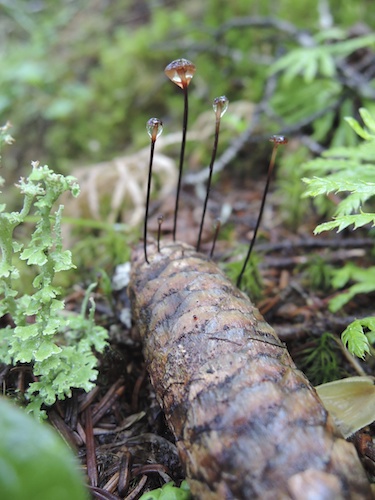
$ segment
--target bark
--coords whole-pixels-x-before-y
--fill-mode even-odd
[[[194,496],[199,499],[368,499],[372,498],[370,486],[353,445],[343,439],[309,381],[295,366],[286,348],[247,297],[232,284],[214,263],[188,245],[177,242],[162,245],[161,253],[157,252],[155,242],[148,245],[149,265],[144,261],[143,248],[139,247],[133,252],[131,281],[129,288],[134,320],[142,335],[144,355],[153,386],[170,428],[174,433],[181,460]]]

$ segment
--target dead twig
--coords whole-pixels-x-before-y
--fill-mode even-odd
[[[119,469],[118,492],[120,496],[125,496],[129,486],[131,471],[132,453],[127,449],[121,456]]]
[[[119,500],[119,497],[101,488],[96,487],[92,486],[89,486],[89,490],[95,498],[99,499],[100,500]]]
[[[123,377],[119,379],[119,380],[115,382],[107,392],[104,397],[100,400],[94,411],[92,418],[93,426],[97,423],[108,410],[116,400],[123,393],[125,389]]]
[[[147,475],[143,475],[137,486],[134,488],[130,494],[126,496],[124,500],[134,500],[141,492],[146,484],[148,478]]]
[[[93,422],[92,418],[91,409],[87,408],[84,413],[85,421],[86,447],[86,456],[87,472],[89,480],[91,486],[96,487],[98,486],[98,476],[96,456],[95,449],[95,444],[93,430]]]
[[[78,447],[82,446],[83,442],[79,435],[70,428],[58,414],[55,410],[50,410],[48,413],[49,420],[55,428],[63,438],[66,443],[77,453]]]

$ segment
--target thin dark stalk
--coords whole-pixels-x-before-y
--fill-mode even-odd
[[[213,172],[213,168],[216,156],[219,136],[221,117],[216,117],[216,121],[215,134],[214,142],[209,170],[209,175],[207,185],[206,195],[204,203],[202,216],[196,248],[198,252],[200,249],[201,239],[204,223],[205,216],[210,192],[212,177]]]
[[[144,249],[145,261],[149,264],[147,253],[147,227],[149,207],[151,186],[152,172],[153,161],[155,144],[156,140],[162,132],[163,128],[162,121],[157,118],[152,118],[147,121],[146,128],[147,132],[151,140],[150,159],[148,173],[147,193],[144,223]]]
[[[263,213],[266,199],[274,167],[277,151],[278,145],[287,143],[287,139],[282,136],[274,136],[271,140],[274,144],[270,162],[269,165],[267,178],[265,187],[262,198],[261,205],[253,236],[249,247],[248,252],[241,271],[238,277],[236,285],[239,289],[247,265],[249,260],[256,240],[257,234],[259,228]]]
[[[216,243],[221,226],[221,222],[220,219],[216,219],[215,230],[210,254],[210,258],[214,257],[213,256],[216,244]]]
[[[176,239],[177,223],[178,210],[179,206],[179,200],[181,185],[183,167],[185,151],[186,137],[188,118],[188,87],[186,84],[183,88],[184,96],[184,110],[183,123],[182,138],[180,154],[179,172],[178,179],[176,198],[174,216],[173,237],[173,241],[177,240]]]
[[[157,245],[158,253],[160,253],[160,245],[161,233],[161,229],[162,223],[164,219],[164,217],[163,215],[159,215],[158,220],[158,230],[157,241]]]
[[[144,223],[144,253],[147,264],[149,264],[147,253],[147,226],[149,207],[150,196],[151,186],[152,170],[153,160],[155,145],[155,139],[151,138],[151,145],[150,156],[149,169],[147,189],[146,205]]]

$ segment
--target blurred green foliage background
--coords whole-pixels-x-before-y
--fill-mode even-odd
[[[8,182],[3,194],[9,210],[18,203],[12,184],[30,171],[30,161],[37,160],[60,173],[77,175],[82,192],[77,205],[65,200],[65,215],[79,222],[76,244],[84,248],[73,252],[75,261],[80,268],[99,259],[99,266],[107,269],[108,262],[116,263],[124,259],[123,236],[112,223],[121,221],[128,229],[128,242],[138,240],[138,235],[125,216],[137,211],[143,212],[146,159],[140,156],[129,166],[129,154],[137,153],[150,142],[144,126],[151,116],[163,119],[165,136],[181,130],[183,100],[179,89],[168,81],[163,70],[170,61],[183,57],[192,60],[198,69],[190,86],[190,124],[197,122],[201,142],[187,144],[188,165],[198,170],[208,164],[211,152],[211,139],[203,131],[211,130],[212,99],[225,94],[231,103],[222,126],[219,155],[233,148],[230,175],[248,179],[267,167],[269,156],[268,136],[275,133],[287,134],[291,140],[277,170],[281,217],[293,230],[298,228],[308,207],[307,200],[301,202],[303,163],[329,147],[355,145],[357,137],[343,119],[344,115],[358,117],[358,108],[365,107],[375,115],[375,11],[371,0],[344,2],[340,0],[273,1],[269,0],[214,0],[185,2],[173,0],[0,0],[0,126],[10,120],[15,143],[2,151],[1,175]],[[137,208],[125,191],[126,180],[137,171],[140,182]],[[319,202],[320,214],[329,213],[332,203],[323,198]],[[177,159],[179,147],[176,143],[166,153]],[[208,121],[196,121],[206,109],[210,115]],[[96,229],[84,224],[89,218],[96,220]],[[86,178],[76,167],[86,166]],[[160,180],[155,177],[153,185],[160,188]],[[110,162],[120,156],[121,163]]]
[[[371,0],[344,2],[337,0],[295,2],[291,0],[238,0],[231,2],[224,0],[192,0],[188,2],[165,0],[0,0],[0,123],[11,122],[16,143],[6,154],[5,170],[19,173],[19,169],[36,159],[65,171],[72,165],[111,159],[126,149],[135,150],[149,141],[145,133],[145,123],[150,116],[160,116],[169,131],[180,130],[181,98],[177,88],[167,82],[163,72],[165,65],[175,58],[184,57],[194,61],[198,70],[191,89],[191,116],[192,120],[204,109],[209,109],[214,96],[225,94],[231,100],[260,101],[273,64],[281,56],[302,46],[304,33],[325,44],[350,37],[350,31],[356,23],[365,21],[370,34],[375,26],[375,12]],[[329,106],[342,90],[338,76],[325,58],[325,67],[310,66],[306,75],[300,67],[283,82],[278,77],[270,103],[279,120],[269,114],[264,127],[271,132],[278,131],[286,123],[296,123],[317,110]],[[341,103],[350,115],[350,104],[366,96],[353,96]],[[320,120],[319,125],[324,135],[332,124],[333,116],[330,121]]]

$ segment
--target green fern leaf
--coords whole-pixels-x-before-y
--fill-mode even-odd
[[[375,213],[364,214],[366,213],[360,213],[362,214],[349,215],[337,217],[332,221],[326,222],[319,225],[314,229],[314,234],[319,234],[324,231],[337,229],[337,233],[348,227],[352,225],[354,226],[354,229],[370,224],[374,227],[375,225]]]
[[[344,345],[348,348],[349,352],[358,357],[363,358],[365,357],[365,354],[370,352],[370,347],[369,342],[363,330],[360,320],[356,320],[347,327],[342,334],[342,341]]]
[[[375,34],[371,34],[346,40],[327,46],[326,49],[331,55],[336,56],[346,56],[355,51],[361,48],[365,47],[374,46],[375,44]]]
[[[375,35],[372,34],[361,37],[357,37],[349,40],[341,41],[327,45],[319,45],[297,48],[289,52],[273,64],[270,70],[271,75],[282,70],[285,81],[289,83],[297,76],[301,75],[306,83],[310,83],[315,79],[318,72],[325,76],[332,77],[335,70],[334,61],[334,57],[344,57],[356,50],[360,48],[375,45]]]
[[[364,139],[369,140],[373,139],[373,135],[362,128],[358,122],[358,121],[351,117],[346,117],[345,119],[346,121],[356,133],[358,135]]]
[[[324,153],[322,158],[307,163],[303,166],[305,173],[314,173],[315,177],[302,179],[308,185],[304,196],[313,196],[326,195],[330,193],[346,193],[345,198],[338,203],[334,219],[319,225],[314,229],[314,234],[318,234],[324,231],[335,229],[339,232],[351,226],[355,229],[368,225],[375,226],[375,213],[366,213],[360,208],[375,195],[375,120],[365,108],[359,110],[366,129],[353,118],[346,118],[346,123],[365,141],[356,147],[349,147],[331,148]],[[332,272],[332,284],[334,288],[341,288],[350,282],[354,282],[349,288],[332,299],[329,304],[330,311],[336,312],[347,303],[356,295],[362,293],[370,293],[375,291],[375,266],[364,269],[349,263],[339,270]],[[375,318],[368,318],[361,320],[357,320],[347,327],[342,336],[342,341],[348,348],[351,353],[361,358],[370,352],[369,338],[375,341]],[[341,49],[349,46],[347,42],[342,42]],[[369,329],[370,333],[365,333],[364,328]]]
[[[346,285],[349,281],[355,281],[355,283],[345,292],[338,295],[331,300],[329,304],[329,307],[332,312],[336,312],[347,303],[356,295],[362,293],[370,293],[375,291],[375,266],[365,269],[359,267],[349,263],[342,268],[332,273],[333,277],[332,284],[335,288],[341,288]]]
[[[336,68],[334,60],[328,53],[322,52],[321,51],[320,58],[320,66],[319,64],[321,75],[324,77],[328,78],[332,78],[335,76],[336,72]]]
[[[361,117],[366,126],[373,135],[373,136],[375,140],[375,119],[374,119],[366,108],[360,108],[359,111]]]

